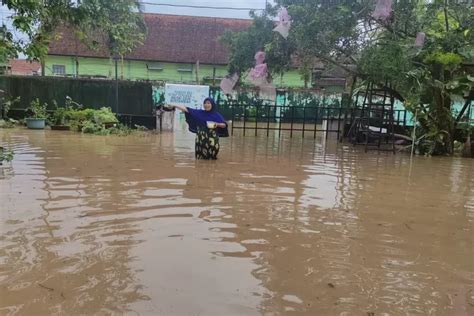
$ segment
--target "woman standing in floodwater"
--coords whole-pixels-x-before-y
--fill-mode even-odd
[[[187,123],[191,132],[196,133],[195,148],[195,155],[196,159],[216,160],[219,150],[219,137],[228,137],[228,133],[227,124],[223,116],[217,112],[217,106],[215,102],[212,98],[206,98],[203,103],[203,110],[194,109],[179,105],[172,106],[185,113]]]

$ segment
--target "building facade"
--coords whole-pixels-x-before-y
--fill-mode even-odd
[[[147,26],[147,35],[145,43],[119,61],[111,59],[104,43],[95,50],[89,49],[78,39],[70,29],[60,29],[57,33],[56,39],[50,43],[49,53],[44,62],[44,74],[50,76],[63,76],[114,79],[132,80],[163,81],[173,83],[180,83],[218,85],[221,79],[227,74],[228,51],[218,40],[227,31],[237,32],[245,30],[251,25],[252,20],[155,14],[144,14],[144,19]],[[296,68],[289,71],[282,76],[274,79],[275,86],[281,87],[302,88],[305,84]]]

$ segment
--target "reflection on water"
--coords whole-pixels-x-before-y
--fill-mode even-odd
[[[192,136],[185,133],[123,137],[104,137],[52,131],[0,130],[0,142],[10,144],[17,153],[10,169],[2,169],[0,183],[1,213],[0,260],[0,313],[25,315],[138,313],[144,315],[286,315],[472,315],[474,311],[473,223],[474,219],[474,161],[469,159],[415,157],[411,164],[408,156],[364,152],[335,142],[294,137],[238,136],[222,140],[220,159],[216,161],[194,161]]]

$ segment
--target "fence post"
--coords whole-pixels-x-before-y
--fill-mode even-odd
[[[314,124],[314,133],[313,137],[316,138],[317,128],[317,122],[318,118],[319,106],[317,107],[315,107],[315,111]]]
[[[267,138],[269,135],[269,130],[270,114],[270,107],[272,106],[268,105],[267,106]]]
[[[278,127],[279,133],[278,135],[280,138],[281,134],[281,106],[279,109],[279,129]],[[277,105],[276,108],[278,107]]]
[[[258,109],[259,109],[258,105],[256,105],[255,118],[255,136],[257,136],[258,120]]]
[[[306,106],[303,106],[303,121],[302,134],[302,138],[304,138],[305,129],[306,113]]]
[[[338,122],[337,135],[337,139],[340,139],[340,127],[342,112],[342,103],[340,107],[339,106],[338,117]]]
[[[291,107],[291,118],[290,133],[290,137],[294,136],[293,135],[293,131],[294,115],[294,108],[296,107],[292,106]]]
[[[232,122],[231,133],[232,137],[234,133],[235,117],[235,111],[234,107],[236,106],[236,103],[232,104],[231,102],[232,106],[232,110],[231,112]]]
[[[245,136],[246,128],[246,104],[244,104],[243,109],[243,116],[244,120],[243,125],[243,136]]]
[[[115,65],[115,110],[118,115],[119,94],[118,96],[119,91],[118,84],[118,57],[116,56],[114,57]]]
[[[340,108],[344,107],[344,116],[342,129],[342,133],[338,132],[338,136],[339,142],[343,143],[342,142],[345,135],[345,132],[348,113],[351,107],[351,94],[343,93],[341,99]],[[338,124],[338,131],[339,129],[340,131],[340,126]],[[341,115],[339,115],[339,120],[341,119]],[[352,125],[352,121],[351,119],[351,123]],[[341,135],[339,136],[340,133]]]
[[[325,110],[326,108],[326,116],[325,137],[326,141],[328,139],[329,123],[329,108],[326,107]],[[324,114],[323,115],[324,117]]]

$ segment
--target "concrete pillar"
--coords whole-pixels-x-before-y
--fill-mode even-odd
[[[174,130],[175,112],[173,111],[158,111],[156,118],[157,119],[156,123],[156,127],[158,131],[168,132],[172,132]]]

